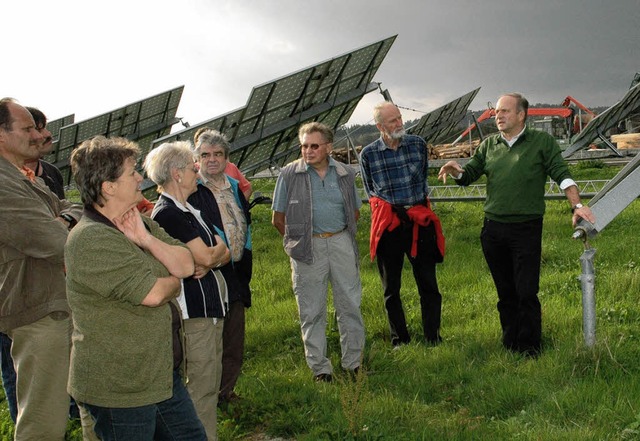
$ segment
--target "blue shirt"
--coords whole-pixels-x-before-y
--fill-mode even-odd
[[[427,181],[428,165],[427,145],[422,138],[412,135],[404,135],[396,150],[390,149],[381,138],[366,146],[361,153],[360,164],[364,187],[369,197],[375,196],[395,205],[415,205],[424,201],[428,193]]]
[[[339,187],[337,174],[335,168],[335,160],[330,157],[328,171],[322,180],[313,167],[307,166],[306,169],[310,179],[312,196],[312,214],[313,234],[316,234],[341,231],[346,228],[347,222],[344,207],[344,200]],[[286,212],[287,204],[287,191],[286,184],[283,179],[278,179],[276,187],[274,191],[274,197],[272,207],[273,211],[282,212]],[[361,202],[357,195],[357,190],[354,185],[354,193],[358,208],[361,206]]]

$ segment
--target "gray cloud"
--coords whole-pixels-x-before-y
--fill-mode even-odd
[[[97,18],[94,8],[82,7],[82,2],[42,2],[40,19],[19,44],[12,44],[5,50],[12,67],[4,69],[0,94],[14,96],[29,105],[37,105],[54,117],[76,112],[76,119],[87,118],[182,84],[186,87],[178,113],[193,124],[243,106],[252,87],[398,33],[398,37],[374,79],[382,83],[399,105],[427,112],[479,86],[483,87],[471,107],[477,111],[506,91],[521,91],[534,103],[558,103],[569,94],[591,107],[613,104],[624,95],[634,75],[640,68],[640,0],[488,0],[481,2],[466,0],[405,0],[394,2],[374,0],[318,0],[311,3],[297,0],[238,0],[234,1],[200,0],[177,3],[166,0],[131,2],[124,0],[105,2]],[[382,98],[367,95],[351,119],[355,124],[369,121],[372,103]],[[31,66],[38,58],[24,48],[46,44],[45,75]],[[11,2],[3,12],[8,18],[30,16],[32,6]],[[23,20],[8,20],[6,34],[19,35]],[[420,116],[419,112],[407,112],[405,119]]]

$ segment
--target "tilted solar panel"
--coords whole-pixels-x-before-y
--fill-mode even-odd
[[[180,87],[158,94],[104,114],[82,121],[63,126],[59,131],[59,140],[57,146],[48,156],[49,160],[61,170],[65,185],[68,185],[71,179],[69,160],[71,153],[80,143],[97,135],[102,135],[107,137],[120,136],[137,142],[143,152],[142,159],[148,152],[153,140],[169,133],[172,125],[179,121],[175,116],[185,86]]]
[[[421,137],[428,143],[432,144],[445,142],[447,137],[457,128],[457,126],[467,113],[467,109],[475,98],[480,89],[478,88],[446,104],[423,116],[416,125],[407,130],[410,133]]]
[[[593,141],[597,138],[605,139],[605,132],[614,127],[621,121],[640,110],[640,84],[637,85],[630,89],[620,101],[598,115],[592,120],[587,125],[582,131],[573,138],[570,146],[562,154],[566,159],[579,150],[589,147]]]
[[[335,130],[341,125],[347,123],[359,101],[365,94],[377,89],[377,84],[370,82],[395,40],[396,35],[388,38],[261,85],[254,87],[245,106],[224,115],[211,119],[153,141],[153,147],[175,140],[193,139],[195,132],[202,127],[209,127],[223,132],[231,141],[231,159],[244,173],[251,175],[274,165],[283,165],[299,156],[297,130],[302,123],[321,120]]]

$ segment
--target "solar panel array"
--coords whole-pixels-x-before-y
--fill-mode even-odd
[[[83,141],[98,135],[109,137],[117,136],[126,138],[137,142],[141,150],[141,158],[145,157],[150,150],[154,139],[167,135],[170,131],[172,125],[180,120],[175,117],[182,94],[184,86],[176,88],[133,103],[112,111],[83,121],[62,126],[59,130],[58,142],[52,151],[45,159],[55,165],[61,170],[65,185],[68,185],[71,179],[71,172],[69,164],[69,159],[72,151]]]
[[[423,116],[416,125],[408,129],[408,133],[422,137],[428,143],[433,144],[445,142],[447,138],[457,127],[466,114],[468,108],[476,96],[480,89],[480,87],[454,100]]]
[[[53,139],[53,143],[52,152],[44,158],[46,161],[51,162],[52,158],[57,148],[59,140],[59,133],[61,128],[74,122],[75,114],[71,114],[61,118],[47,122],[46,128],[51,134]]]
[[[595,117],[572,141],[572,145],[563,152],[563,157],[567,158],[579,150],[586,148],[597,138],[604,138],[606,131],[616,126],[618,123],[631,115],[640,111],[640,84],[637,84],[625,94],[625,96],[617,103]]]
[[[253,88],[246,106],[154,141],[153,146],[176,140],[193,140],[193,136],[200,127],[209,127],[224,133],[231,142],[231,160],[248,176],[275,165],[282,166],[299,156],[297,132],[300,125],[312,121],[322,122],[335,130],[341,125],[346,124],[363,95],[377,89],[377,84],[370,82],[397,37],[393,36]]]

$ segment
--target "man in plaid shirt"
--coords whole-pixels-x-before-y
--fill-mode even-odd
[[[362,150],[360,160],[363,182],[370,201],[372,213],[371,236],[371,257],[377,256],[377,263],[384,293],[385,305],[389,321],[392,346],[397,347],[410,341],[400,294],[401,276],[405,253],[412,267],[420,298],[424,339],[427,344],[434,345],[440,343],[441,297],[436,278],[436,263],[441,261],[444,254],[444,242],[437,217],[429,208],[427,182],[428,161],[426,143],[421,137],[405,134],[401,112],[392,102],[383,102],[374,107],[374,118],[381,137]]]

